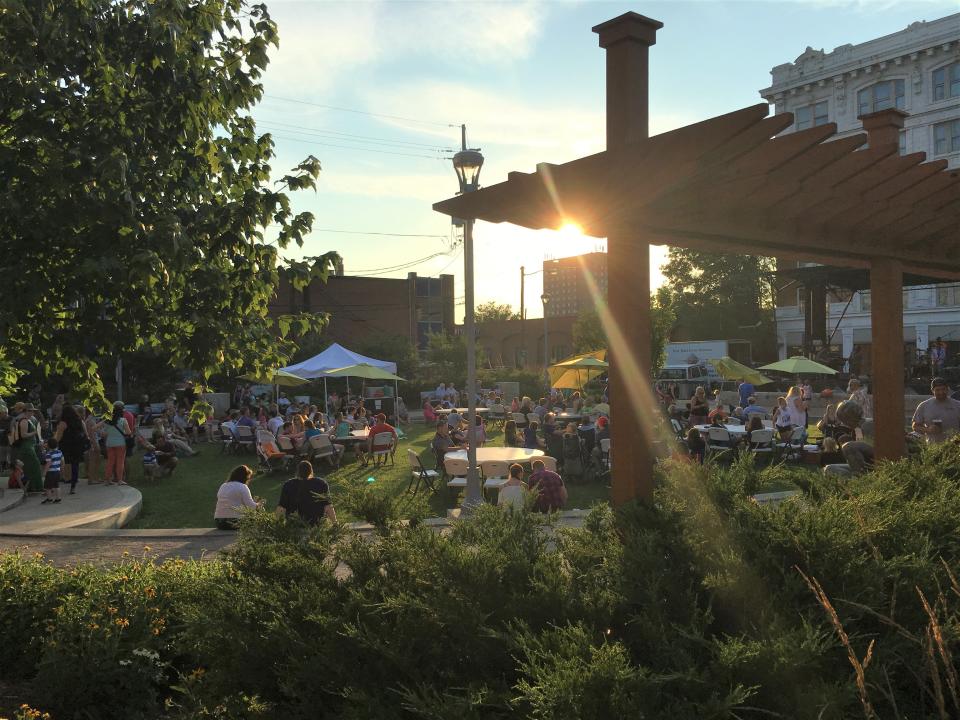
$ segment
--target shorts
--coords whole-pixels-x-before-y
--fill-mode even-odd
[[[52,471],[45,474],[44,490],[58,489],[61,481],[61,475],[60,471]]]

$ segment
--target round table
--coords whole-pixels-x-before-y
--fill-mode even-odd
[[[582,414],[572,413],[565,413],[560,413],[555,416],[555,421],[564,421],[575,422],[581,420],[583,416]]]
[[[438,415],[448,415],[454,410],[449,408],[442,408],[435,411]],[[489,414],[489,409],[479,407],[475,409],[477,415],[484,415]],[[456,408],[456,412],[462,415],[468,415],[468,408]]]
[[[541,450],[506,447],[480,447],[476,452],[478,464],[483,462],[496,461],[511,463],[527,463],[539,457],[543,457],[545,453]],[[457,450],[445,453],[445,459],[468,460],[466,450]]]

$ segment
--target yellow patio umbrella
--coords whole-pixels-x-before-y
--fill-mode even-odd
[[[741,380],[752,383],[753,385],[758,386],[772,382],[772,380],[762,375],[759,371],[749,367],[727,356],[717,359],[712,359],[708,360],[713,366],[719,375],[726,380]]]
[[[552,387],[563,389],[582,389],[583,385],[606,372],[609,366],[605,359],[607,350],[603,349],[588,353],[572,356],[549,367],[549,373]]]
[[[830,367],[801,356],[795,356],[767,365],[760,367],[761,370],[777,371],[797,375],[810,375],[817,374],[834,375],[838,372]]]

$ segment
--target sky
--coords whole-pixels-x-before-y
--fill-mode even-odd
[[[263,78],[265,97],[253,114],[261,131],[273,134],[277,155],[272,167],[279,176],[312,153],[323,166],[316,192],[302,190],[290,196],[295,210],[315,213],[314,229],[302,249],[290,248],[283,254],[291,258],[337,250],[344,259],[346,273],[402,278],[412,271],[422,275],[455,274],[458,322],[463,316],[463,249],[454,243],[449,218],[433,211],[431,205],[459,190],[450,157],[460,146],[460,124],[466,124],[468,147],[481,149],[485,159],[480,185],[502,182],[510,171],[533,172],[538,162],[563,163],[604,149],[604,54],[591,27],[631,10],[665,23],[650,51],[650,131],[653,135],[763,101],[758,91],[770,84],[770,68],[796,59],[808,46],[829,51],[841,44],[861,42],[902,30],[913,21],[936,19],[957,11],[959,0],[838,2],[833,0],[728,2],[717,0],[621,3],[515,0],[511,2],[362,0],[331,2],[311,0],[265,0],[279,29],[280,43]],[[478,222],[474,230],[476,303],[493,300],[520,309],[520,266],[535,274],[545,260],[605,248],[605,241],[571,232],[533,231],[509,225]],[[526,278],[527,316],[540,318],[541,273]],[[651,284],[659,286],[666,249],[652,247]]]

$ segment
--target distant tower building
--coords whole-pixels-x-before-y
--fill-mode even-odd
[[[598,299],[607,299],[607,254],[603,252],[594,252],[577,256],[543,261],[543,283],[544,293],[550,297],[546,309],[547,317],[573,316],[578,315],[582,310],[595,308]]]
[[[828,53],[808,47],[795,61],[772,68],[772,85],[759,93],[779,111],[794,113],[794,124],[785,134],[835,121],[840,138],[863,131],[858,116],[894,107],[909,113],[899,138],[901,155],[924,151],[928,160],[945,160],[950,168],[960,168],[960,13],[932,21],[912,23],[904,30],[856,45],[845,44]],[[939,338],[947,344],[949,359],[960,355],[960,287],[953,283],[912,287],[904,291],[904,352],[909,366],[922,361],[930,343]],[[829,294],[826,311],[831,335],[827,343],[846,359],[855,354],[869,361],[871,340],[870,291],[859,291],[851,298],[850,294]],[[781,358],[807,348],[799,288],[794,284],[779,292],[776,309],[777,331]],[[777,260],[780,268],[797,267],[797,262]]]

